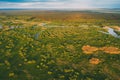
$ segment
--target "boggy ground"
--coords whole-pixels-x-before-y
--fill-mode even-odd
[[[47,12],[39,13],[35,13],[30,15],[21,13],[23,14],[22,15],[18,14],[2,14],[0,17],[0,22],[2,26],[22,26],[22,28],[4,29],[0,29],[0,80],[119,80],[120,78],[120,43],[120,39],[114,37],[110,35],[105,34],[98,32],[104,30],[102,27],[108,25],[120,26],[119,25],[118,21],[119,23],[120,16],[117,14],[109,14],[93,13],[67,12],[60,12],[62,13],[56,12],[51,12],[45,13]],[[47,23],[48,21],[48,24],[44,25],[38,25],[42,23]],[[37,36],[37,39],[35,35],[39,33]],[[16,22],[14,21],[19,20]]]

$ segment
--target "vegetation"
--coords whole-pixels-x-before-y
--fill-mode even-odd
[[[99,13],[81,12],[58,12],[52,11],[45,13],[47,12],[41,11],[42,12],[36,11],[37,12],[31,11],[30,13],[22,11],[23,12],[18,14],[15,12],[10,12],[10,11],[3,14],[1,11],[0,16],[0,23],[2,27],[0,30],[0,79],[3,80],[119,80],[120,78],[120,43],[119,38],[116,38],[110,35],[102,33],[98,31],[106,31],[103,26],[108,26],[113,28],[117,30],[116,25],[119,29],[120,15],[116,14]]]

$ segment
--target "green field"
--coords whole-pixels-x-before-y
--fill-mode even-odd
[[[105,34],[99,31],[102,31],[107,32],[107,27],[114,29],[117,34],[120,35],[120,15],[117,13],[104,13],[84,11],[34,11],[30,10],[26,11],[22,10],[16,11],[17,10],[10,11],[6,11],[2,10],[4,11],[0,11],[0,80],[120,80],[120,38],[117,38],[109,34]]]

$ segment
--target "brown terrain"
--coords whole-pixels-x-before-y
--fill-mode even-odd
[[[120,54],[120,49],[115,47],[100,47],[100,48],[89,46],[91,45],[85,45],[87,46],[83,46],[82,49],[85,54],[92,54],[97,51],[99,51],[99,50],[109,54]]]

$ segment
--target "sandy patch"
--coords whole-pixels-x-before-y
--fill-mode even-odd
[[[116,30],[120,31],[120,27],[118,26],[114,26],[112,27],[116,29],[114,30]]]
[[[98,64],[101,62],[98,58],[93,58],[89,60],[89,63],[97,65]]]
[[[109,27],[107,26],[105,26],[102,28],[108,30]]]
[[[114,54],[120,54],[120,49],[119,49],[115,47],[103,47],[98,49],[101,50],[105,52],[105,53]]]
[[[120,49],[115,47],[99,47],[101,48],[94,47],[87,45],[85,46],[83,46],[82,49],[85,54],[92,54],[96,51],[100,51],[99,50],[109,54],[120,54]]]
[[[88,54],[92,54],[94,52],[98,50],[98,48],[87,45],[85,46],[83,46],[82,49],[84,52],[84,53]]]
[[[107,29],[112,28],[116,30],[120,31],[120,27],[118,26],[109,26],[111,27],[107,26],[104,26],[103,29],[109,30]]]

